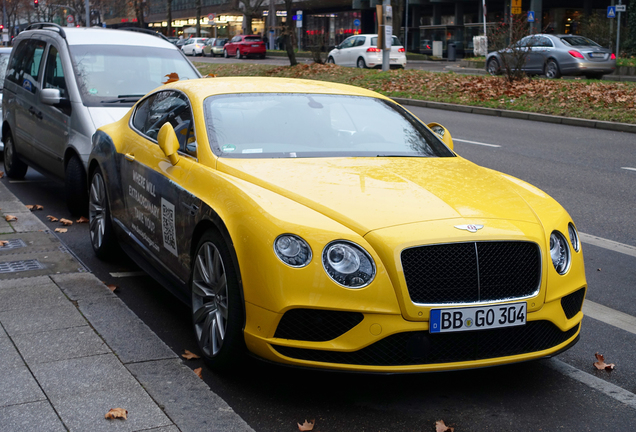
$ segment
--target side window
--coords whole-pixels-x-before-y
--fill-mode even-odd
[[[356,37],[351,37],[347,39],[342,43],[341,48],[343,48],[344,49],[353,47]]]
[[[46,47],[46,42],[37,40],[28,40],[18,47],[7,72],[7,78],[12,81],[35,94],[40,74],[40,66],[42,62],[44,51]]]
[[[236,36],[230,41],[234,43],[235,42],[239,42],[241,41],[241,37],[240,36]]]
[[[60,90],[60,95],[63,99],[68,97],[66,83],[63,69],[60,54],[56,47],[51,44],[47,57],[44,75],[44,88],[52,88]]]
[[[152,140],[156,140],[159,131],[164,124],[168,121],[172,125],[179,141],[181,151],[196,157],[196,143],[192,113],[189,101],[185,95],[179,92],[173,91],[163,91],[149,97],[138,106],[133,117],[133,124],[135,128]]]
[[[540,37],[540,46],[545,47],[553,47],[552,41],[549,38],[545,37]]]
[[[364,36],[360,36],[356,38],[355,45],[354,45],[355,47],[362,46],[364,45],[366,38]]]

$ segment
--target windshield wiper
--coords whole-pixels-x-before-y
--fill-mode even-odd
[[[144,96],[145,95],[131,94],[129,95],[118,95],[116,99],[105,100],[99,101],[102,103],[124,103],[137,102],[140,98]]]

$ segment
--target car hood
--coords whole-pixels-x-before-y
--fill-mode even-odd
[[[538,223],[536,215],[526,202],[509,186],[508,182],[492,171],[484,169],[460,157],[444,158],[326,158],[304,159],[219,159],[217,166],[219,170],[265,188],[311,208],[339,222],[362,235],[381,228],[442,219],[463,218],[473,223],[486,219],[502,219]]]
[[[130,110],[130,107],[88,107],[89,112],[96,129],[119,120]]]

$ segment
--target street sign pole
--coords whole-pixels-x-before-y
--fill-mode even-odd
[[[392,12],[390,0],[383,0],[383,26],[382,30],[384,34],[384,46],[382,46],[382,71],[388,71],[390,67],[390,54],[392,38]]]
[[[482,0],[483,21],[483,29],[485,40],[486,52],[486,56],[488,53],[488,47],[487,30],[486,25],[487,15],[486,4],[486,0]]]
[[[618,7],[622,5],[622,0],[618,0],[618,5],[616,9],[617,13],[617,32],[616,53],[616,57],[618,58],[620,54],[619,50],[620,46],[620,32],[621,20],[620,22],[622,8]]]

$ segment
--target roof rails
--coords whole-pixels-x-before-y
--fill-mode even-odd
[[[53,23],[46,22],[42,22],[40,23],[35,23],[28,26],[25,30],[46,29],[57,30],[57,31],[60,35],[62,38],[66,39],[66,35],[64,30],[60,25]]]
[[[168,38],[166,37],[161,33],[157,31],[152,30],[138,27],[120,27],[119,30],[131,31],[136,32],[143,33],[159,37],[168,42],[170,42]]]

